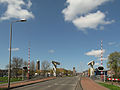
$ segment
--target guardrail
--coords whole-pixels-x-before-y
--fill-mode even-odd
[[[107,78],[107,80],[114,81],[120,81],[120,79],[114,78]]]

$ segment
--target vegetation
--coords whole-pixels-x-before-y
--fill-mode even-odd
[[[36,62],[32,61],[30,63],[30,75],[33,76],[34,76],[35,72],[35,63]]]
[[[107,65],[109,69],[110,67],[110,71],[111,70],[116,74],[114,75],[117,79],[119,77],[120,73],[120,52],[114,52],[110,54],[108,58],[108,62]]]
[[[7,88],[0,88],[0,90],[7,90]]]
[[[26,79],[28,71],[28,67],[27,69],[28,65],[28,62],[27,61],[23,61],[23,59],[19,57],[13,57],[11,64],[11,78],[17,78],[18,79],[18,77],[21,77],[21,79],[23,75],[24,77],[24,79]],[[47,77],[48,75],[51,76],[53,75],[53,69],[50,69],[50,62],[49,62],[45,60],[43,62],[42,60],[41,66],[41,70],[38,70],[36,71],[35,66],[35,62],[33,61],[30,62],[30,78],[33,78],[36,72],[38,74],[36,75],[39,75]],[[63,68],[57,68],[56,70],[57,76],[72,76],[73,72],[71,70],[67,70]],[[4,83],[7,82],[7,79],[3,78],[5,80],[0,80],[0,83]],[[6,67],[8,68],[8,64]],[[13,81],[15,81],[14,79]],[[15,80],[17,81],[19,80],[17,80]]]
[[[101,85],[105,87],[110,89],[111,90],[120,90],[120,87],[114,85],[102,83],[98,83]]]
[[[8,77],[0,77],[0,84],[7,83],[8,81]],[[20,81],[23,79],[21,78],[11,78],[11,82]]]
[[[71,70],[67,70],[63,68],[57,68],[56,72],[58,76],[67,76],[71,77],[73,73]]]
[[[12,77],[17,77],[22,74],[22,71],[19,70],[22,70],[23,60],[22,58],[18,57],[13,57],[11,64],[11,73]],[[8,68],[8,64],[6,67]]]

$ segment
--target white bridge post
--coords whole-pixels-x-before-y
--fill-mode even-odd
[[[60,63],[55,61],[52,61],[53,67],[53,76],[55,76],[56,78],[57,74],[56,73],[57,65],[60,65]]]

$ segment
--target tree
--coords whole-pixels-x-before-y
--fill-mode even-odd
[[[28,66],[28,62],[26,61],[23,62],[25,68],[26,67]]]
[[[70,70],[68,70],[68,74],[71,75],[72,75],[72,71]]]
[[[28,62],[26,61],[23,62],[23,68],[24,66],[22,73],[24,76],[25,78],[28,72]]]
[[[45,73],[50,69],[50,63],[49,62],[45,60],[45,61],[42,62],[42,68],[43,74],[45,77]]]
[[[118,75],[120,71],[119,72],[120,64],[120,52],[114,52],[110,54],[108,58],[108,62],[107,64],[108,68],[111,68],[109,69],[115,72],[115,77],[116,77],[120,76]]]
[[[22,69],[23,61],[23,59],[19,57],[13,57],[11,65],[12,73],[13,71],[13,76],[17,77],[19,73],[19,70]]]
[[[30,74],[33,75],[34,75],[35,71],[35,63],[36,62],[32,61],[30,63]]]

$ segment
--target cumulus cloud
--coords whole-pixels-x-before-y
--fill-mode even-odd
[[[17,48],[12,48],[11,51],[19,51],[21,49]],[[8,50],[10,51],[10,47]]]
[[[83,30],[88,29],[86,28],[95,29],[100,25],[102,25],[110,24],[115,20],[109,21],[107,21],[105,20],[106,16],[104,13],[98,10],[97,10],[98,6],[100,6],[106,2],[111,1],[109,0],[66,0],[67,6],[65,9],[64,8],[62,12],[64,15],[65,21],[68,21],[73,23],[78,29]],[[93,13],[93,10],[96,10],[96,12]],[[103,25],[102,27],[102,29],[104,29]],[[100,27],[101,30],[101,26]]]
[[[67,0],[66,3],[68,4],[67,8],[66,8],[61,12],[64,14],[65,20],[69,20],[67,21],[72,20],[78,16],[81,15],[88,13],[92,10],[96,9],[97,7],[106,2],[110,0]]]
[[[90,56],[100,57],[101,55],[101,50],[92,50],[89,52],[85,53],[85,55]],[[102,52],[105,53],[105,52],[104,48]]]
[[[55,50],[52,49],[47,52],[51,53],[55,53]]]
[[[32,4],[33,3],[29,0],[28,1],[26,4],[24,0],[0,0],[0,3],[4,4],[4,2],[7,6],[7,8],[5,12],[4,12],[0,18],[0,20],[8,20],[12,18],[22,19],[25,18],[25,19],[34,18],[34,16],[32,12],[28,10],[31,6]]]
[[[73,20],[73,24],[80,29],[90,28],[91,29],[97,29],[98,25],[110,24],[114,21],[106,21],[104,20],[106,16],[105,15],[105,14],[100,11],[95,12],[97,13],[91,13],[85,16],[81,16],[80,18],[75,18],[77,19]]]

